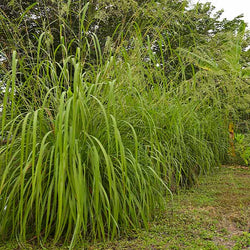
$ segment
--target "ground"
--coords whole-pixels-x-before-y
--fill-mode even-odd
[[[173,204],[169,205],[167,210],[163,213],[159,213],[150,225],[149,230],[138,230],[138,232],[130,232],[127,236],[115,241],[104,243],[98,243],[89,245],[85,248],[90,250],[99,249],[196,249],[250,249],[250,168],[238,166],[223,166],[211,175],[202,177],[196,186],[188,190],[182,190],[179,195],[175,197]],[[38,249],[29,245],[24,248],[20,248],[14,244],[8,243],[4,243],[0,249]],[[57,247],[49,247],[46,249],[68,249]],[[81,246],[74,249],[86,249]]]
[[[233,166],[229,167],[224,166],[215,173],[208,176],[204,176],[196,186],[189,190],[183,190],[178,197],[175,198],[173,208],[173,216],[170,216],[172,208],[171,205],[166,213],[157,218],[150,225],[149,231],[140,231],[127,239],[123,239],[113,242],[91,246],[89,249],[250,249],[250,167]]]

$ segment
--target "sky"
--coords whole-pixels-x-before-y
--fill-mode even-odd
[[[207,2],[212,2],[212,3],[216,8],[217,10],[224,9],[224,13],[222,17],[224,17],[228,19],[232,19],[237,16],[241,14],[244,14],[244,20],[248,23],[248,27],[250,27],[250,0],[192,0],[193,3],[200,2],[204,3]]]

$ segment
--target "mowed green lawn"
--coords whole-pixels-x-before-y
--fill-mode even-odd
[[[175,196],[173,206],[169,206],[167,211],[164,213],[157,214],[155,220],[151,223],[148,231],[140,230],[128,234],[115,241],[110,242],[76,246],[75,249],[249,249],[250,245],[250,168],[238,166],[222,166],[216,173],[203,177],[196,186],[188,190],[182,190],[179,195]],[[0,249],[40,249],[35,245],[31,242],[24,246],[19,246],[15,243],[11,242],[2,243]],[[67,247],[51,247],[47,245],[44,249],[67,249]]]
[[[189,190],[185,190],[181,192],[179,197],[175,196],[173,208],[173,217],[169,219],[172,208],[164,214],[158,216],[155,221],[151,223],[149,231],[141,231],[130,235],[118,241],[105,244],[93,245],[88,249],[249,249],[250,245],[250,168],[238,166],[223,166],[218,172],[202,178],[198,185]]]

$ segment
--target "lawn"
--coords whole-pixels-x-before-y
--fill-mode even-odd
[[[238,166],[223,166],[215,173],[201,179],[196,186],[188,190],[182,190],[179,196],[175,196],[173,208],[170,207],[166,214],[160,214],[150,226],[150,230],[133,233],[117,241],[104,244],[96,244],[89,247],[89,249],[249,249],[250,243],[250,168]],[[173,215],[170,220],[169,215],[173,210]]]

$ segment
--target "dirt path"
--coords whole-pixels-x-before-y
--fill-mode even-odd
[[[250,235],[249,231],[250,227],[250,168],[237,166],[223,166],[219,171],[209,176],[202,178],[199,184],[190,190],[184,191],[174,200],[174,215],[169,219],[170,210],[164,214],[156,218],[155,222],[151,223],[149,231],[141,231],[136,233],[132,233],[125,239],[110,243],[91,246],[89,249],[250,249]]]

